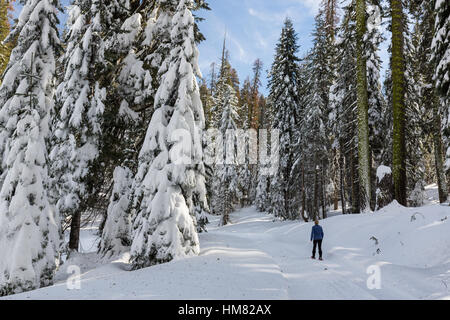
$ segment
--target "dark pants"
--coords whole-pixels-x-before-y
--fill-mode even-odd
[[[322,243],[322,239],[320,240],[314,240],[313,243],[313,247],[312,256],[315,257],[316,253],[316,248],[318,245],[319,256],[321,259],[322,255],[322,247],[321,249]]]

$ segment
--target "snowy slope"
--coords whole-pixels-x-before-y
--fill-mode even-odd
[[[18,295],[6,297],[6,299],[450,299],[450,208],[433,204],[420,208],[406,208],[392,204],[378,213],[359,215],[338,215],[321,222],[325,233],[323,262],[310,260],[312,245],[309,241],[311,223],[274,221],[272,216],[256,212],[255,208],[246,208],[232,214],[232,225],[217,228],[218,218],[210,216],[209,232],[200,235],[202,250],[200,256],[131,272],[127,270],[126,255],[114,262],[100,265],[95,253],[81,254],[65,265],[74,264],[82,266],[81,290],[68,290],[64,281],[68,276],[63,268],[58,275],[59,282],[53,286]],[[369,290],[367,286],[367,268],[373,265],[379,266],[381,271],[381,289]]]

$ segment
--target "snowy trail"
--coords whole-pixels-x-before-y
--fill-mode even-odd
[[[251,208],[247,208],[232,217],[238,220],[235,224],[223,228],[220,232],[225,240],[227,234],[239,234],[247,243],[251,243],[259,250],[271,258],[277,266],[287,285],[287,299],[371,299],[376,298],[359,285],[366,287],[366,274],[360,273],[362,277],[356,278],[355,283],[349,280],[349,276],[355,273],[354,267],[344,266],[342,262],[337,263],[332,253],[327,261],[310,260],[312,244],[308,241],[311,224],[299,223],[274,223],[269,215],[263,218]],[[246,233],[242,232],[245,228]]]
[[[376,214],[337,216],[321,221],[325,234],[323,248],[325,261],[310,260],[312,246],[309,239],[312,224],[298,221],[288,222],[274,221],[272,216],[258,212],[253,208],[244,208],[231,215],[232,224],[218,228],[218,217],[210,217],[209,232],[200,235],[202,250],[200,256],[156,266],[132,272],[127,271],[126,256],[114,262],[100,265],[94,253],[80,255],[65,265],[79,265],[82,270],[81,290],[68,290],[65,280],[68,276],[63,268],[58,275],[59,282],[54,286],[6,298],[35,299],[267,299],[450,299],[450,208],[437,205],[432,205],[421,208],[404,208],[397,205],[392,205]],[[379,265],[381,273],[381,290],[370,290],[367,286],[367,267]],[[370,239],[375,236],[379,244]]]

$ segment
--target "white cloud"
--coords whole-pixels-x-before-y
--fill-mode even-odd
[[[246,51],[238,40],[234,37],[231,34],[227,33],[227,40],[230,44],[231,41],[231,46],[230,51],[231,53],[236,55],[236,48],[238,53],[237,58],[242,62],[246,63],[250,63],[252,61],[251,60]]]
[[[293,2],[298,3],[299,3],[310,9],[310,14],[313,15],[317,14],[320,4],[321,1],[319,0],[293,0]]]

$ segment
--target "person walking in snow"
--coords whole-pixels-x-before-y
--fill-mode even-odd
[[[313,243],[312,259],[315,259],[316,252],[316,248],[318,245],[319,256],[319,260],[322,260],[322,248],[321,248],[324,235],[323,229],[322,228],[319,224],[319,220],[317,219],[316,218],[315,223],[316,224],[312,227],[311,236],[311,240]]]

